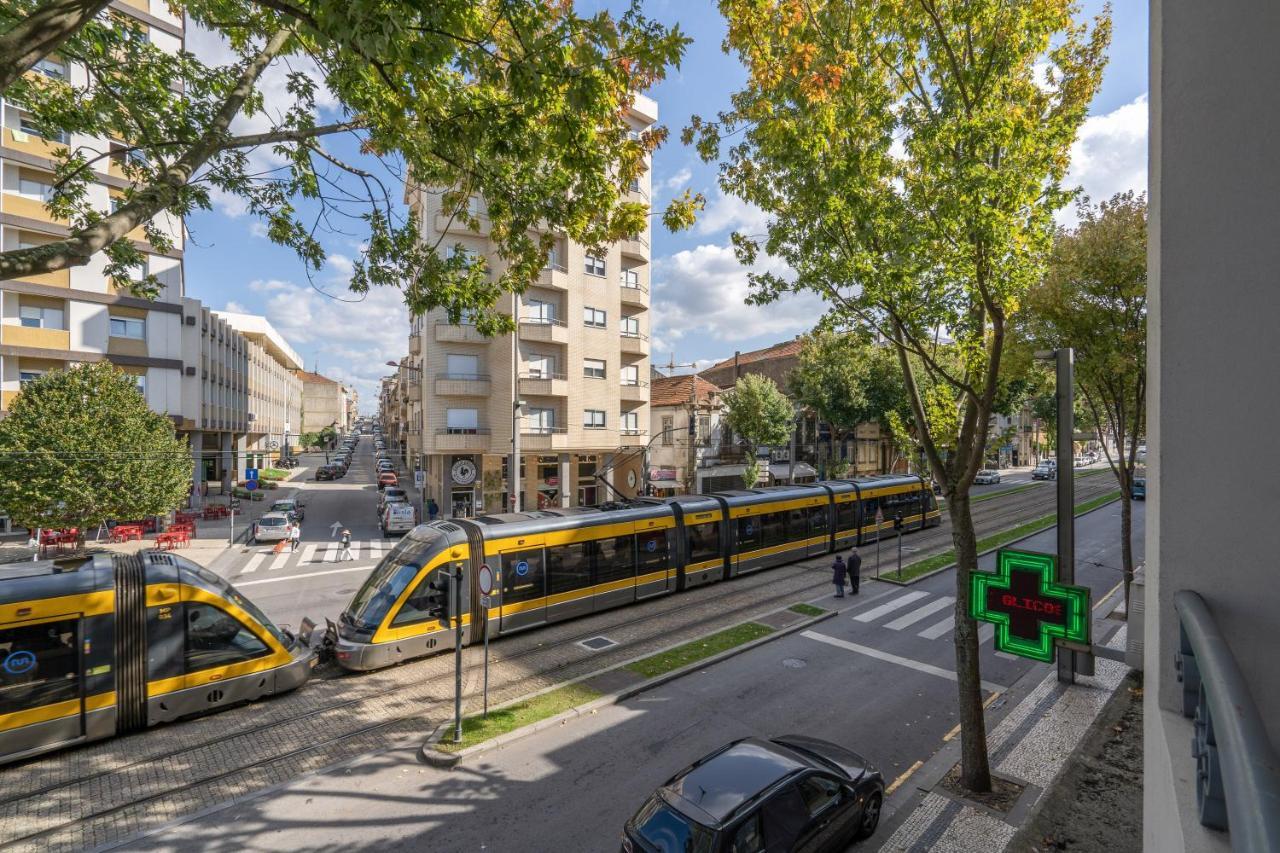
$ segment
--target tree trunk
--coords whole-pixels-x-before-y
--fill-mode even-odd
[[[955,605],[955,647],[959,714],[962,740],[961,783],[974,793],[991,791],[991,782],[981,685],[976,621],[970,616],[970,574],[977,569],[977,542],[971,512],[969,494],[952,494],[947,495],[947,507],[952,527],[953,542],[957,558]]]
[[[1130,598],[1130,587],[1134,573],[1132,538],[1132,496],[1131,487],[1125,486],[1121,489],[1122,560],[1125,610],[1128,615]]]

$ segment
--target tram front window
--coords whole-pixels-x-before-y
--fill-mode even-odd
[[[429,528],[420,528],[401,541],[373,571],[359,590],[342,617],[344,623],[358,633],[371,636],[385,618],[390,609],[417,575],[421,568],[443,542],[443,535]]]

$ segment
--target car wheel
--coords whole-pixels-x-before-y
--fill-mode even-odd
[[[873,793],[863,809],[858,828],[856,839],[864,839],[873,835],[878,825],[881,813],[882,799],[880,793]]]

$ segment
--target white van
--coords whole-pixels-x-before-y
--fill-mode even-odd
[[[394,533],[402,534],[411,531],[417,524],[417,511],[413,505],[403,502],[395,502],[385,505],[381,520],[381,529],[384,536]]]

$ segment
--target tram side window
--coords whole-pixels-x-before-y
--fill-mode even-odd
[[[590,542],[581,542],[546,548],[548,591],[550,595],[583,589],[592,585],[591,558]]]
[[[636,533],[637,551],[637,576],[660,571],[668,568],[669,542],[667,530],[652,530]]]
[[[810,507],[808,511],[809,521],[809,537],[829,535],[829,517],[828,506],[824,506]]]
[[[189,602],[185,605],[186,619],[186,665],[189,673],[217,666],[222,666],[249,660],[267,655],[270,650],[262,641],[231,615],[209,604]]]
[[[898,509],[902,514],[904,519],[909,519],[920,514],[920,497],[919,492],[909,492],[901,495]]]
[[[689,562],[693,563],[713,559],[720,556],[720,525],[718,521],[694,526],[686,528],[688,543]]]
[[[836,529],[841,532],[852,530],[857,526],[856,517],[856,500],[851,500],[836,505],[837,522]]]
[[[594,552],[596,582],[601,584],[635,577],[635,559],[634,554],[635,538],[632,534],[596,540]]]
[[[765,547],[780,545],[787,541],[787,512],[779,512],[777,513],[770,513],[760,517],[762,528],[762,540],[761,545]]]
[[[808,513],[806,509],[802,508],[789,510],[787,522],[788,524],[788,535],[787,537],[789,541],[799,541],[807,538],[809,534],[808,523]]]
[[[737,551],[741,553],[755,550],[761,546],[761,517],[750,516],[737,519]]]
[[[76,699],[79,695],[78,674],[78,619],[0,629],[0,714]]]
[[[433,618],[427,612],[430,605],[431,590],[429,586],[431,582],[444,578],[447,584],[447,577],[440,568],[425,574],[405,600],[391,621],[391,626],[399,626],[429,621]],[[452,591],[445,594],[451,595]]]
[[[862,526],[874,526],[876,513],[880,506],[880,498],[867,498],[862,500]]]
[[[147,608],[148,679],[155,680],[180,676],[184,673],[184,630],[182,618],[182,604],[171,604]]]
[[[539,599],[546,595],[546,582],[542,548],[502,553],[503,604],[508,604]]]

